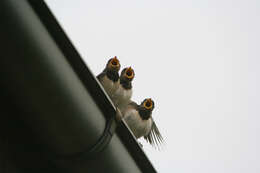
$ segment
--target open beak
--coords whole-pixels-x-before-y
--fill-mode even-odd
[[[112,67],[116,67],[116,68],[120,67],[120,65],[119,61],[116,56],[111,60],[111,62],[110,63]]]
[[[152,109],[153,105],[152,99],[151,98],[147,99],[144,103],[144,107],[149,110],[150,109]]]
[[[125,76],[129,79],[133,79],[134,77],[134,72],[132,68],[130,67],[128,68],[127,68],[125,72]]]

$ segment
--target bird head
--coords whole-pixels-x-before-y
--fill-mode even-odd
[[[107,64],[107,68],[113,70],[117,71],[118,72],[119,71],[121,66],[119,61],[116,56],[115,57],[110,59]]]
[[[135,75],[134,70],[130,67],[126,68],[124,68],[121,73],[121,76],[129,81],[132,81]]]
[[[154,101],[150,98],[148,98],[144,100],[141,104],[146,110],[152,111],[154,108]]]

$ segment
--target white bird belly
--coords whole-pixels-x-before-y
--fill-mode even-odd
[[[132,89],[129,89],[127,90],[122,87],[122,85],[119,85],[117,89],[112,97],[112,99],[115,104],[121,111],[122,112],[123,112],[125,108],[130,102],[130,100],[132,96]]]
[[[146,135],[150,132],[152,125],[152,121],[150,117],[148,120],[142,120],[138,113],[135,109],[126,109],[125,113],[124,114],[124,119],[127,124],[136,138],[139,138]]]
[[[102,80],[101,78],[101,81],[100,81],[103,87],[107,93],[110,97],[111,99],[117,89],[119,85],[119,81],[115,82],[114,82],[105,76]]]

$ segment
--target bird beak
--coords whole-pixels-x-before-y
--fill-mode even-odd
[[[120,65],[119,61],[116,56],[111,60],[111,63],[110,61],[111,66],[116,68],[120,67]]]
[[[129,79],[133,79],[134,77],[134,72],[132,68],[130,67],[128,68],[127,68],[125,72],[125,76]]]
[[[144,107],[149,110],[150,109],[152,109],[153,105],[152,99],[151,98],[147,99],[144,103]]]

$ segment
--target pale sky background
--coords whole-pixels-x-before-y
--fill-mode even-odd
[[[92,1],[88,0],[66,0],[60,1],[46,0],[62,26],[92,71],[96,75],[102,71],[108,59],[116,55],[120,60],[122,67],[131,66],[135,69],[136,77],[133,82],[134,91],[132,99],[138,102],[149,96],[155,100],[155,108],[153,116],[166,142],[164,149],[159,152],[143,142],[144,149],[158,172],[170,173],[260,173],[260,91],[260,4],[260,0],[184,0],[180,1],[160,0],[135,0],[127,1],[111,0],[107,1],[103,0]]]

